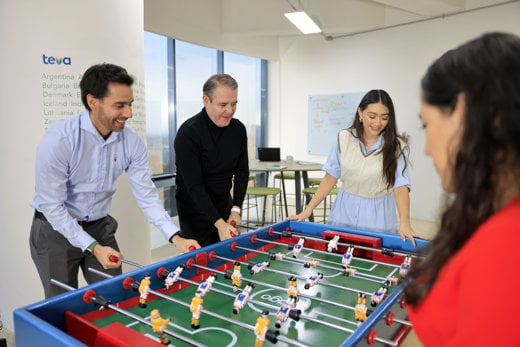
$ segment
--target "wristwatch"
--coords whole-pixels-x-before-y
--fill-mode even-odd
[[[99,244],[98,240],[93,242],[86,248],[86,252],[87,250],[92,256],[94,251],[95,246]]]

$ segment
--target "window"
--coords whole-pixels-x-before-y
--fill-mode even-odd
[[[205,81],[212,75],[218,73],[217,64],[217,51],[212,49],[191,44],[176,40],[175,47],[176,87],[176,112],[177,116],[176,129],[178,129],[183,122],[194,115],[200,112],[203,106],[202,99],[202,87]]]
[[[149,151],[149,155],[152,174],[162,174],[170,171],[170,159],[168,154],[170,137],[168,124],[169,120],[168,99],[168,52],[167,48],[168,44],[166,37],[147,32],[145,32],[145,44],[144,48],[145,56],[145,104],[146,116],[147,146]]]
[[[173,150],[173,142],[177,130],[184,121],[202,110],[202,85],[214,73],[228,73],[236,79],[239,85],[237,111],[234,116],[243,122],[248,132],[248,146],[250,158],[255,158],[256,148],[264,143],[266,125],[265,121],[266,107],[266,60],[221,51],[184,42],[145,31],[145,86],[147,142],[154,181],[158,187],[167,211],[172,215],[176,215],[174,188],[175,160]]]
[[[238,94],[238,103],[237,110],[234,117],[238,118],[246,127],[248,135],[248,150],[250,158],[254,158],[260,133],[262,106],[261,98],[262,92],[261,75],[262,77],[262,64],[261,59],[255,58],[224,52],[224,72],[234,77],[237,81],[239,85]]]

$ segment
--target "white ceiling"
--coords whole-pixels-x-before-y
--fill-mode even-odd
[[[317,23],[323,31],[322,35],[329,39],[411,23],[473,10],[480,8],[508,2],[503,0],[221,0],[220,13],[221,33],[241,37],[261,37],[270,38],[303,35],[285,18],[284,13],[296,10],[305,10]]]

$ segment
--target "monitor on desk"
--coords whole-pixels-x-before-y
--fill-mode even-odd
[[[258,147],[258,159],[261,161],[279,161],[281,160],[280,155],[280,148],[278,147]]]

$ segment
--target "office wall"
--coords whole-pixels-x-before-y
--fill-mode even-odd
[[[411,218],[434,221],[438,219],[442,191],[431,160],[423,154],[424,141],[419,118],[419,81],[429,64],[445,51],[487,31],[501,30],[520,34],[520,2],[509,4],[436,20],[329,41],[317,36],[281,41],[280,50],[281,54],[280,61],[269,63],[269,145],[282,146],[282,156],[291,155],[299,159],[325,162],[326,156],[312,156],[307,153],[307,130],[308,96],[314,94],[329,94],[384,89],[388,91],[394,100],[399,131],[410,133],[412,167],[410,171],[413,186],[411,196]]]
[[[143,50],[143,0],[110,0],[73,1],[67,0],[33,1],[1,0],[0,5],[0,45],[2,53],[0,63],[0,95],[2,130],[0,145],[2,168],[0,190],[2,205],[0,209],[0,314],[5,328],[13,330],[12,311],[16,308],[41,300],[43,296],[43,290],[30,256],[28,240],[31,222],[34,211],[30,206],[34,191],[34,171],[35,149],[44,132],[42,109],[42,71],[46,71],[51,67],[43,64],[42,55],[71,58],[70,69],[84,71],[90,65],[103,62],[115,63],[123,66],[140,81],[144,81]],[[130,259],[147,264],[150,260],[149,243],[150,228],[131,196],[128,180],[122,179],[118,184],[118,192],[114,201],[112,213],[119,221],[118,236],[123,253]]]
[[[282,147],[282,156],[291,155],[299,159],[324,162],[327,157],[308,155],[307,128],[308,96],[315,94],[333,94],[364,91],[374,88],[385,88],[394,99],[397,113],[399,131],[410,134],[411,153],[412,205],[411,218],[438,221],[442,193],[436,174],[430,160],[423,153],[424,142],[418,118],[419,102],[419,80],[429,64],[443,52],[487,31],[504,30],[520,34],[520,2],[515,2],[448,17],[327,41],[321,35],[293,36],[281,39],[276,47],[272,45],[274,39],[261,41],[255,38],[232,37],[223,30],[224,24],[220,22],[222,8],[217,2],[198,0],[188,5],[181,0],[145,0],[145,29],[193,43],[243,54],[269,59],[268,145]]]

